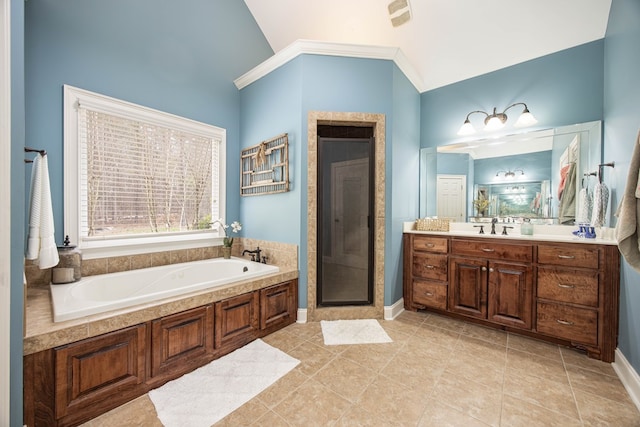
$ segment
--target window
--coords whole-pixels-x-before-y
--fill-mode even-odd
[[[121,254],[147,252],[151,248],[165,250],[204,246],[217,236],[219,231],[211,229],[211,222],[224,214],[224,169],[226,130],[65,85],[65,153],[65,234],[69,234],[71,240],[78,243],[88,257],[111,256]]]

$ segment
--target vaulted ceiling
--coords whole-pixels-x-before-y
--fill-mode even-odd
[[[429,90],[602,38],[605,34],[611,4],[611,0],[355,0],[244,0],[273,50],[277,53],[298,39],[400,48],[421,80],[421,91]]]

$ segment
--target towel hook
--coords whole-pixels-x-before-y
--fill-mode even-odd
[[[607,163],[599,164],[598,175],[599,183],[601,184],[603,181],[603,167],[610,167],[614,168],[615,166],[615,162],[609,162]]]
[[[25,153],[32,152],[36,152],[40,154],[41,156],[45,156],[47,154],[46,151],[47,150],[36,149],[28,147],[24,147],[24,151]],[[33,160],[25,159],[25,163],[33,163]]]

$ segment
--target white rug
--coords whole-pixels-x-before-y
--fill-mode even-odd
[[[300,363],[298,360],[258,339],[229,354],[149,392],[150,397],[156,409],[159,418],[163,425],[169,427],[209,427],[254,397],[287,373]]]
[[[392,341],[376,319],[360,319],[358,320],[321,321],[321,325],[324,338],[324,345],[330,345],[360,344],[375,343],[388,343]]]

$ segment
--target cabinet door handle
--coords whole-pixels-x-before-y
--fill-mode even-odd
[[[494,269],[493,268],[489,268],[489,272],[494,272]]]
[[[482,248],[482,251],[485,252],[495,252],[495,249],[489,248]]]
[[[487,269],[484,265],[483,267],[481,267],[482,272],[483,271],[487,271]]]
[[[570,285],[564,284],[559,283],[558,286],[559,287],[561,288],[572,289],[576,287],[574,285]]]
[[[575,324],[573,322],[557,319],[556,322],[562,325],[570,326]]]
[[[563,259],[575,259],[575,256],[571,255],[558,255],[558,258]]]

